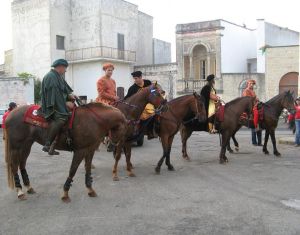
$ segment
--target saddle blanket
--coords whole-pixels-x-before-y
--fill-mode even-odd
[[[225,105],[219,105],[218,109],[216,113],[216,115],[217,121],[222,122],[224,121],[224,115],[225,109]]]
[[[24,115],[24,122],[32,125],[37,126],[44,128],[48,128],[49,127],[49,123],[47,121],[44,117],[38,115],[38,111],[40,108],[40,106],[38,105],[31,105],[26,111]]]

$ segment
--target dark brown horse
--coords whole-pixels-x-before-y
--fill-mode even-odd
[[[117,147],[114,152],[115,159],[115,163],[113,167],[113,180],[118,181],[119,179],[117,170],[119,161],[121,157],[122,149],[123,149],[126,157],[127,169],[128,176],[133,177],[136,175],[132,172],[133,167],[131,161],[130,162],[131,156],[131,144],[132,140],[131,138],[134,134],[141,115],[147,103],[153,104],[155,108],[159,110],[163,109],[166,101],[160,93],[161,89],[159,85],[155,84],[144,89],[130,97],[125,101],[121,101],[116,104],[116,107],[122,111],[128,120],[129,122],[127,126],[126,131],[124,137],[120,143]]]
[[[265,138],[263,147],[263,151],[265,154],[269,154],[269,151],[267,149],[267,145],[269,137],[270,135],[273,146],[273,151],[274,155],[279,156],[281,155],[277,149],[276,143],[275,130],[277,128],[279,117],[284,108],[288,110],[289,112],[294,110],[294,99],[293,95],[290,91],[286,91],[272,98],[262,105],[263,109],[263,119],[260,125],[261,128],[266,130],[265,134]],[[232,137],[234,144],[236,148],[239,146],[234,135]],[[249,126],[249,124],[245,123],[242,123],[246,126]],[[238,131],[241,127],[241,124],[237,129]],[[250,126],[254,126],[252,122],[251,124],[250,122]]]
[[[70,201],[68,193],[75,174],[80,163],[85,159],[85,166],[86,170],[85,181],[89,196],[93,197],[98,196],[92,187],[91,166],[92,159],[95,151],[108,132],[113,142],[117,144],[123,136],[126,128],[126,120],[124,116],[118,109],[98,103],[91,103],[84,106],[78,107],[75,112],[75,116],[71,133],[73,141],[73,149],[74,153],[69,175],[64,185],[64,190],[62,199],[65,203]],[[47,135],[47,129],[25,123],[23,120],[24,115],[29,106],[23,106],[12,111],[6,120],[6,136],[5,143],[6,149],[5,153],[7,165],[8,183],[11,188],[16,187],[19,199],[26,199],[22,189],[18,173],[19,167],[23,181],[28,193],[35,193],[30,183],[26,169],[26,162],[31,150],[32,144],[36,142],[44,146]],[[62,150],[70,150],[66,142],[67,134],[63,132],[59,136],[57,141],[56,148]]]
[[[219,157],[220,159],[220,163],[224,163],[229,161],[225,155],[226,148],[232,135],[236,132],[237,129],[240,124],[239,120],[242,113],[247,112],[250,116],[254,103],[254,98],[250,97],[240,97],[242,98],[237,98],[225,104],[224,121],[218,124],[218,130],[222,136],[221,141],[221,149]],[[183,158],[189,160],[189,156],[188,156],[186,148],[187,144],[187,140],[191,135],[193,131],[207,131],[207,123],[198,123],[192,122],[190,123],[186,123],[181,126],[181,132],[182,148]]]
[[[195,93],[192,95],[188,95],[177,98],[167,103],[168,111],[164,112],[160,115],[160,126],[159,135],[161,139],[163,151],[163,155],[159,161],[155,169],[156,173],[159,174],[160,172],[161,166],[164,160],[169,170],[173,172],[174,168],[170,162],[170,156],[172,144],[175,135],[178,131],[181,123],[188,123],[194,120],[197,122],[204,122],[206,119],[206,112],[204,104],[204,98]]]

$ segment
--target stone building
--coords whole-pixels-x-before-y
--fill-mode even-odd
[[[119,86],[128,88],[131,83],[130,74],[134,65],[151,64],[156,62],[156,45],[160,46],[162,61],[167,61],[171,56],[170,52],[163,53],[162,42],[153,40],[153,17],[138,10],[138,6],[122,0],[14,0],[12,4],[13,48],[13,76],[20,72],[28,72],[40,78],[50,69],[51,62],[59,58],[66,58],[70,63],[66,77],[76,94],[88,96],[88,100],[93,99],[97,96],[96,82],[103,73],[102,65],[107,62],[115,63],[115,70],[113,76]]]
[[[270,87],[269,84],[274,83],[276,78],[265,78],[266,66],[266,48],[271,47],[299,45],[299,33],[291,30],[268,23],[263,20],[257,20],[257,29],[251,29],[221,19],[217,20],[185,24],[178,24],[176,27],[176,57],[178,65],[177,84],[177,94],[183,94],[191,92],[193,90],[200,90],[205,83],[205,79],[207,75],[212,73],[216,75],[217,79],[216,85],[218,92],[226,102],[239,96],[245,87],[246,80],[251,78],[257,80],[257,86],[256,91],[261,100],[265,100],[278,93],[274,92],[269,92]],[[290,59],[299,64],[299,55]]]

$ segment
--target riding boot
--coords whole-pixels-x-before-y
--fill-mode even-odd
[[[52,143],[60,131],[63,126],[64,126],[65,122],[65,121],[64,121],[60,119],[52,121],[49,128],[48,133],[47,141],[46,141],[45,145],[42,150],[45,152],[47,152],[51,155],[55,155],[54,152],[58,153],[53,149],[50,153],[49,153],[51,146]]]

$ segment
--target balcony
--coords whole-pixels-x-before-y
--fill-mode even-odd
[[[199,93],[202,88],[208,82],[205,80],[199,80],[180,79],[182,80],[177,80],[177,94],[189,94],[195,91]]]
[[[116,48],[106,47],[99,46],[99,47],[84,48],[80,49],[72,50],[67,50],[65,53],[65,59],[71,62],[76,62],[94,60],[99,60],[103,59],[120,61],[125,62],[132,63],[136,61],[136,51],[120,50]]]

